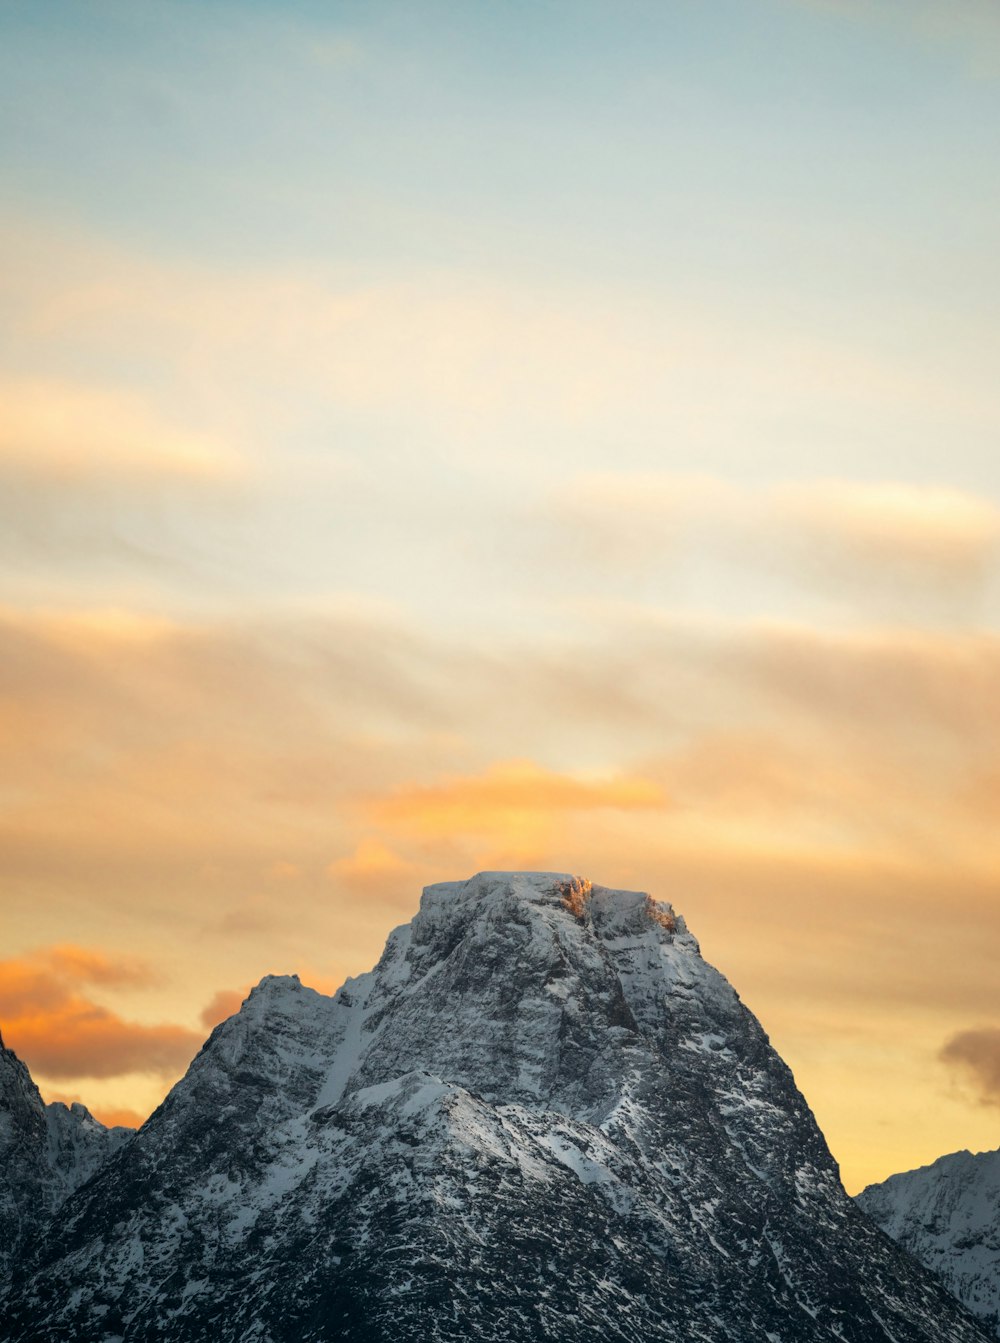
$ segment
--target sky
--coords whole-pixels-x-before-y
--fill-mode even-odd
[[[1000,1143],[1000,408],[995,391],[1000,342],[1000,11],[992,0],[507,0],[324,0],[0,0],[0,866],[0,1029],[50,1098],[83,1099],[103,1119],[137,1123],[158,1103],[207,1035],[264,973],[295,973],[325,992],[375,963],[389,929],[413,916],[423,884],[499,867],[569,871],[672,901],[790,1063],[852,1190],[950,1151]]]

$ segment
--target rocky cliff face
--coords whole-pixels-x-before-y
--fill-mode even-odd
[[[942,1157],[928,1167],[893,1176],[881,1184],[870,1186],[857,1197],[861,1207],[883,1230],[941,1278],[948,1288],[974,1313],[1000,1335],[1000,1150],[978,1154],[963,1151]]]
[[[87,1181],[110,1154],[132,1135],[132,1130],[104,1128],[79,1103],[68,1107],[60,1103],[45,1105],[24,1064],[0,1041],[0,1271],[8,1271],[26,1240],[48,1221],[72,1192]]]
[[[982,1343],[985,1334],[940,1285],[870,1223],[841,1189],[836,1166],[790,1073],[726,980],[706,963],[681,919],[643,894],[606,890],[564,875],[483,873],[467,882],[428,887],[414,922],[392,934],[377,968],[327,999],[289,978],[265,978],[236,1015],[216,1029],[186,1075],[134,1139],[110,1158],[23,1256],[0,1313],[10,1343],[90,1341],[439,1343],[451,1340],[581,1343],[723,1342],[742,1343]]]

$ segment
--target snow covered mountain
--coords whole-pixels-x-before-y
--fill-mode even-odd
[[[660,1343],[981,1343],[989,1337],[936,1280],[878,1230],[845,1195],[828,1149],[788,1070],[726,980],[703,960],[682,919],[641,893],[606,890],[560,874],[482,873],[467,882],[430,886],[412,923],[393,932],[377,967],[327,999],[290,977],[266,977],[235,1016],[216,1028],[182,1080],[137,1135],[114,1154],[24,1251],[0,1310],[0,1336],[9,1343],[321,1343],[458,1343]]]
[[[881,1184],[869,1186],[858,1197],[858,1203],[871,1218],[924,1265],[936,1273],[959,1300],[1000,1334],[1000,1150],[976,1154],[963,1151],[941,1157],[930,1166],[893,1176]]]
[[[6,1272],[25,1240],[49,1219],[71,1193],[90,1178],[107,1157],[133,1134],[126,1128],[107,1129],[96,1121],[82,1104],[44,1103],[24,1064],[0,1040],[0,1242],[0,1272]]]

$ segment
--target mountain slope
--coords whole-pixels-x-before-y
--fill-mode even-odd
[[[44,1103],[25,1065],[0,1041],[0,1172],[0,1272],[14,1261],[23,1242],[42,1226],[73,1191],[89,1179],[110,1154],[131,1136],[131,1129],[105,1129],[81,1104]]]
[[[964,1151],[941,1157],[930,1166],[893,1176],[881,1184],[869,1186],[856,1199],[861,1207],[883,1230],[941,1278],[950,1290],[971,1310],[1000,1334],[1000,1150],[976,1154]]]
[[[6,1339],[200,1342],[347,1340],[357,1343],[480,1341],[787,1343],[840,1339],[847,1343],[981,1343],[985,1335],[944,1290],[869,1222],[842,1191],[835,1164],[789,1071],[725,979],[706,963],[681,919],[643,894],[604,890],[563,875],[483,873],[467,882],[429,887],[414,921],[391,935],[379,966],[327,999],[289,978],[266,978],[235,1016],[216,1029],[184,1078],[128,1146],[117,1152],[25,1254],[4,1306]]]

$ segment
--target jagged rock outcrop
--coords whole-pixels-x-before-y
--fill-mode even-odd
[[[470,881],[429,887],[414,921],[391,935],[379,965],[329,999],[288,978],[265,978],[237,1015],[218,1027],[163,1105],[27,1249],[0,1311],[9,1342],[320,1343],[458,1343],[668,1343],[981,1343],[986,1335],[937,1282],[878,1230],[843,1192],[835,1163],[790,1073],[727,981],[703,960],[682,919],[640,893],[605,890],[562,874],[481,873]]]
[[[44,1103],[24,1063],[0,1040],[0,1273],[6,1273],[24,1244],[60,1207],[67,1197],[90,1178],[107,1157],[132,1135],[132,1130],[122,1128],[108,1129],[96,1121],[82,1104]]]
[[[966,1150],[943,1156],[929,1166],[896,1175],[861,1192],[857,1203],[882,1229],[924,1265],[935,1272],[962,1303],[1000,1335],[1000,1150],[974,1154]]]

